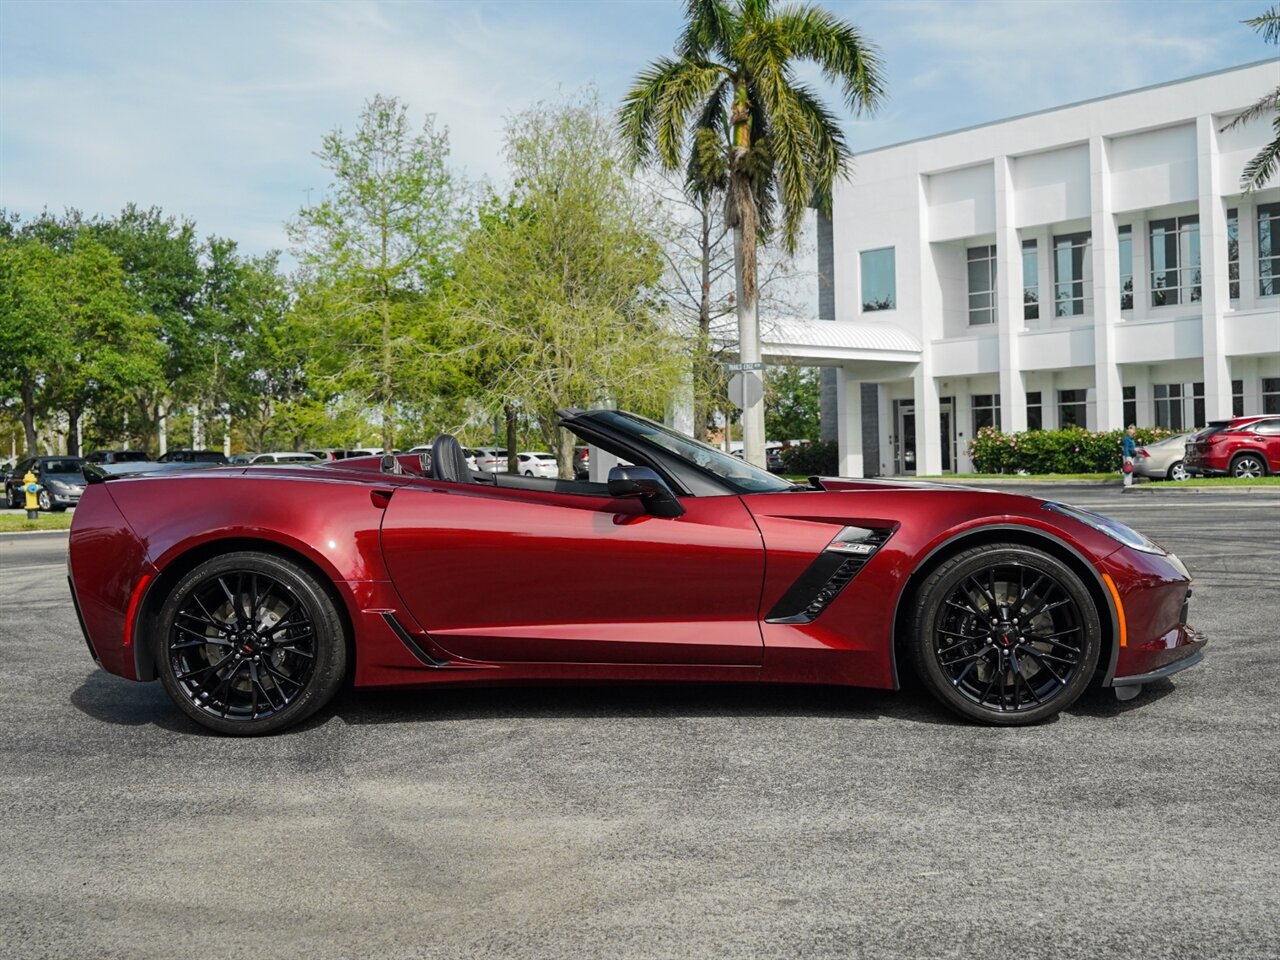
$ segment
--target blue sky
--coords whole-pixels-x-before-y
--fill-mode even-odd
[[[25,216],[70,207],[109,215],[130,201],[194,218],[201,233],[232,237],[251,253],[287,246],[282,224],[327,179],[313,155],[325,131],[352,126],[364,100],[376,92],[402,97],[417,116],[431,112],[450,129],[455,163],[470,175],[502,179],[501,140],[503,117],[532,102],[592,84],[606,104],[616,103],[639,68],[671,47],[682,20],[679,0],[467,2],[80,2],[0,0],[0,205]],[[1238,21],[1263,11],[1265,0],[877,0],[831,3],[824,4],[855,23],[880,46],[888,71],[889,101],[874,118],[847,118],[851,144],[857,150],[1267,58],[1277,53]]]

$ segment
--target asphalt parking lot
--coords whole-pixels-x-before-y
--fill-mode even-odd
[[[158,684],[136,685],[96,670],[83,645],[64,579],[66,535],[0,536],[0,953],[10,957],[423,957],[1256,958],[1280,956],[1280,630],[1280,497],[1136,494],[1085,486],[1047,494],[1120,517],[1178,552],[1196,577],[1191,621],[1212,638],[1204,664],[1123,704],[1097,691],[1052,723],[1016,731],[981,728],[952,719],[919,691],[892,693],[810,687],[564,687],[343,695],[337,706],[295,732],[246,742],[206,735],[171,706]]]

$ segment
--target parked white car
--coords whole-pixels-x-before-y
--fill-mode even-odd
[[[522,452],[517,455],[519,474],[527,476],[550,478],[557,478],[559,474],[558,465],[556,459],[552,454],[545,452]]]
[[[252,455],[248,462],[252,464],[287,463],[313,463],[320,462],[320,458],[310,452],[296,452],[282,451],[280,452],[269,452]]]
[[[482,447],[470,451],[474,458],[476,468],[479,472],[490,473],[508,473],[508,452],[506,448]]]

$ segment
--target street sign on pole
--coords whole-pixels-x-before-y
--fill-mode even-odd
[[[761,400],[763,396],[763,384],[759,376],[751,371],[733,373],[727,384],[729,398],[737,408],[742,409]]]
[[[725,369],[729,372],[734,373],[748,371],[763,371],[767,365],[761,361],[754,362],[741,362],[725,363]]]

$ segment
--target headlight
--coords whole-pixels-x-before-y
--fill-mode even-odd
[[[1145,552],[1165,556],[1166,551],[1152,540],[1119,521],[1072,506],[1056,502],[1045,502],[1044,509],[1072,518],[1117,541],[1126,546]]]

